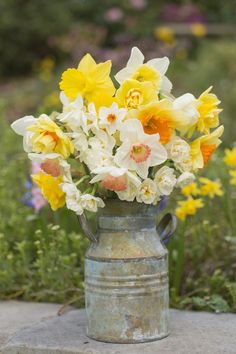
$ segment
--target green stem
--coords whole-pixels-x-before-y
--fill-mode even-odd
[[[183,222],[182,226],[180,229],[180,231],[178,239],[178,245],[177,250],[178,254],[175,270],[174,282],[174,286],[176,295],[179,295],[180,293],[181,282],[183,273],[184,264],[185,244],[185,236],[186,222]]]
[[[84,182],[85,180],[90,178],[90,176],[88,175],[86,175],[84,176],[78,180],[75,184],[77,186]]]

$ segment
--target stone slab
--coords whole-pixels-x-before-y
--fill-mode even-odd
[[[15,333],[21,329],[32,325],[44,319],[55,317],[57,313],[61,306],[57,304],[37,303],[13,301],[0,301],[0,347]]]
[[[202,312],[195,312],[171,310],[171,335],[168,337],[159,341],[142,344],[113,344],[98,342],[86,337],[86,318],[84,310],[73,310],[61,316],[56,316],[57,305],[51,310],[54,311],[54,318],[43,319],[39,312],[39,323],[31,325],[28,328],[22,329],[12,335],[8,342],[2,350],[2,354],[154,354],[158,353],[165,354],[236,354],[236,315],[230,314],[214,314]],[[34,312],[39,304],[33,304]],[[31,303],[29,310],[33,309]],[[1,322],[1,328],[5,327]]]

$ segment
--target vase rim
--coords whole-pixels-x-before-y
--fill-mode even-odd
[[[102,215],[103,216],[107,215],[114,216],[120,216],[135,215],[139,214],[151,216],[149,215],[157,215],[158,205],[154,205],[142,203],[139,203],[135,201],[131,202],[126,201],[122,201],[118,199],[109,199],[105,201],[105,207],[103,208],[99,208],[98,215]]]

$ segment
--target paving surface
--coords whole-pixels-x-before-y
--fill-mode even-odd
[[[195,312],[171,310],[171,335],[167,338],[154,342],[142,344],[131,344],[125,345],[104,343],[95,341],[86,337],[85,331],[86,319],[84,310],[73,310],[61,316],[56,316],[60,305],[40,304],[9,302],[2,302],[0,305],[0,336],[4,337],[5,342],[1,350],[1,354],[113,354],[213,354],[236,354],[236,315],[228,314],[213,314],[201,312]]]

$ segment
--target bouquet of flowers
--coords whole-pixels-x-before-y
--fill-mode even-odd
[[[69,68],[62,75],[60,86],[61,92],[62,112],[53,112],[50,116],[43,114],[38,117],[26,116],[14,122],[11,126],[15,132],[23,136],[24,149],[28,154],[29,159],[40,164],[39,172],[32,175],[32,179],[40,188],[45,198],[54,210],[65,206],[80,216],[85,210],[96,212],[99,207],[103,207],[107,198],[117,198],[121,200],[150,204],[157,204],[163,196],[170,195],[175,187],[183,187],[194,180],[196,172],[205,166],[220,143],[220,138],[223,132],[223,125],[219,126],[219,100],[211,91],[211,86],[197,98],[188,93],[176,98],[171,94],[172,84],[166,76],[169,61],[167,57],[151,59],[145,63],[143,53],[134,46],[126,66],[115,75],[116,87],[110,76],[111,60],[97,64],[90,54],[86,54],[79,63],[78,68]]]

